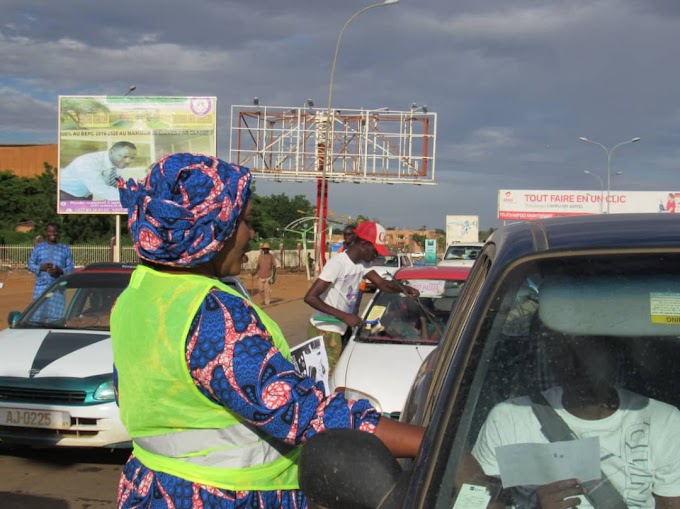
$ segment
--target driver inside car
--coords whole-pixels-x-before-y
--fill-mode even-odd
[[[381,319],[381,325],[386,335],[396,338],[409,339],[426,339],[437,341],[440,339],[442,325],[435,316],[432,307],[430,298],[424,298],[414,299],[397,296],[394,309]],[[416,301],[419,300],[421,304]]]
[[[597,482],[575,479],[562,479],[539,486],[521,486],[506,488],[503,497],[513,507],[540,507],[544,508],[585,507],[613,508],[634,507],[680,507],[680,411],[673,406],[616,386],[617,372],[616,357],[626,346],[625,341],[610,337],[590,336],[565,336],[551,331],[539,339],[545,347],[547,366],[558,385],[531,395],[508,399],[493,408],[484,422],[471,453],[488,476],[502,476],[497,457],[498,449],[512,444],[532,444],[597,437],[599,441],[601,477]]]

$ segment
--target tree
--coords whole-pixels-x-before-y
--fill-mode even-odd
[[[269,238],[277,235],[277,231],[280,231],[293,221],[300,218],[303,214],[297,211],[307,211],[311,212],[313,208],[312,204],[302,195],[297,195],[291,199],[283,193],[278,195],[264,196],[254,195],[253,220],[253,227],[260,238]]]
[[[71,214],[61,215],[57,213],[57,188],[56,169],[45,162],[43,174],[30,178],[17,176],[10,170],[0,171],[0,230],[13,231],[18,223],[33,221],[37,231],[42,232],[48,222],[53,222],[60,225],[60,237],[66,243],[108,243],[115,232],[115,216],[108,214]],[[283,236],[284,227],[303,216],[299,211],[304,211],[314,215],[312,204],[302,194],[290,198],[284,194],[261,196],[255,194],[253,188],[253,227],[259,239]],[[122,233],[125,241],[127,230],[126,221],[123,221]]]
[[[428,237],[425,235],[418,234],[414,233],[412,236],[413,242],[414,242],[424,250],[425,246],[425,241]]]
[[[60,102],[60,106],[62,113],[61,121],[62,125],[62,129],[68,128],[73,125],[78,129],[82,129],[82,118],[84,115],[101,114],[110,114],[109,108],[97,100],[89,98],[75,98],[63,97]]]

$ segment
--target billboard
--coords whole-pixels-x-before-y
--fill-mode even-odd
[[[446,215],[446,240],[447,246],[453,242],[479,242],[479,217],[476,215]]]
[[[610,191],[556,190],[498,190],[498,220],[530,220],[564,216],[587,215],[607,213],[617,214],[624,213],[676,213],[676,197],[680,200],[680,192],[675,190],[657,191]]]
[[[61,214],[123,214],[127,212],[119,203],[118,192],[114,184],[114,177],[139,179],[144,177],[152,165],[164,155],[180,152],[191,152],[216,156],[216,97],[82,96],[59,96],[58,192],[57,212]]]

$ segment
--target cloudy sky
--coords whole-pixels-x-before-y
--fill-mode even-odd
[[[398,4],[372,9],[355,18],[343,35],[334,81],[333,107],[351,109],[388,107],[407,111],[412,103],[425,104],[438,118],[435,186],[330,184],[329,208],[339,215],[365,215],[380,220],[385,226],[444,228],[446,214],[478,214],[481,228],[497,227],[497,189],[536,189],[599,190],[602,183],[585,169],[607,179],[607,153],[599,146],[578,141],[582,135],[609,148],[637,136],[641,142],[621,146],[612,154],[612,190],[679,190],[680,134],[680,4],[679,0],[402,0]],[[217,96],[219,107],[219,157],[228,158],[231,105],[250,104],[255,95],[267,106],[296,106],[313,97],[316,106],[326,107],[333,56],[338,35],[347,18],[372,1],[354,0],[119,0],[113,3],[66,0],[0,0],[0,143],[57,143],[57,100],[59,95],[123,95],[134,83],[137,95]],[[258,193],[302,194],[315,203],[315,183],[284,184],[259,180]]]

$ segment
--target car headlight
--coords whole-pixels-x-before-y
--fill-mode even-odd
[[[93,399],[99,401],[115,401],[115,390],[113,380],[110,380],[99,385],[95,391],[93,395]]]

